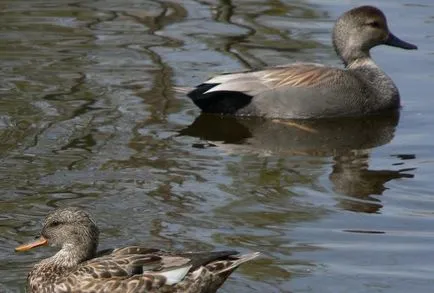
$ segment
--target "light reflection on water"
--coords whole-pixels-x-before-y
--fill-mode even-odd
[[[381,4],[395,34],[418,45],[419,51],[407,52],[386,48],[374,49],[374,57],[396,82],[401,91],[404,107],[401,112],[363,119],[298,122],[224,118],[202,115],[187,98],[174,92],[173,86],[191,86],[218,72],[301,61],[320,62],[340,66],[330,46],[330,32],[335,18],[346,9],[366,2],[353,1],[349,4],[333,1],[310,3],[302,1],[96,1],[90,2],[13,0],[0,2],[0,139],[0,188],[2,194],[0,208],[0,291],[22,292],[27,272],[35,261],[53,253],[50,249],[15,255],[12,248],[37,234],[42,217],[53,207],[71,205],[84,207],[94,214],[102,231],[101,248],[144,242],[150,246],[191,250],[232,249],[263,252],[264,257],[239,269],[220,291],[227,292],[386,292],[430,291],[433,267],[432,200],[432,106],[430,102],[432,17],[434,10],[427,0],[410,5],[402,1]]]

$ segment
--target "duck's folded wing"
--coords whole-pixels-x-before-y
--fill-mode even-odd
[[[151,254],[144,255],[138,254],[125,254],[123,255],[108,255],[90,260],[77,267],[75,271],[71,272],[70,276],[91,277],[96,279],[100,278],[105,279],[124,277],[129,277],[140,274],[147,270],[154,270],[160,268],[162,264],[162,259],[160,256]]]
[[[210,79],[197,87],[192,91],[188,95],[198,107],[207,112],[220,112],[233,113],[247,105],[256,96],[260,96],[266,94],[267,92],[280,91],[286,88],[312,88],[326,83],[330,83],[342,73],[342,70],[338,68],[326,67],[321,65],[308,63],[302,63],[285,66],[275,67],[263,70],[220,75]]]
[[[52,293],[69,292],[77,292],[86,293],[95,292],[126,293],[149,292],[159,292],[160,289],[177,283],[183,280],[192,266],[188,258],[177,257],[176,259],[170,259],[154,254],[128,254],[126,249],[122,251],[118,251],[118,255],[113,254],[93,259],[84,263],[54,284]]]
[[[204,92],[208,93],[220,91],[239,91],[249,95],[254,96],[264,91],[281,87],[313,87],[328,81],[334,77],[341,69],[323,66],[318,64],[303,63],[274,67],[258,71],[242,72],[217,76],[205,82],[205,84],[213,84],[217,85]]]
[[[259,80],[270,89],[278,89],[284,87],[315,87],[329,82],[342,72],[342,70],[337,68],[327,67],[320,65],[302,63],[284,67],[278,67],[259,73],[256,74]]]
[[[167,253],[157,250],[150,250],[156,252],[144,253],[148,250],[139,247],[114,250],[111,254],[90,260],[82,264],[75,270],[56,283],[53,292],[80,292],[84,293],[93,292],[127,293],[148,292],[160,292],[160,290],[168,290],[173,285],[183,282],[180,286],[189,286],[189,279],[188,275],[196,270],[201,271],[201,266],[206,266],[216,261],[234,260],[236,263],[235,251],[228,251],[208,253]],[[225,265],[217,265],[220,269],[224,269]],[[130,252],[143,252],[143,254],[135,254]],[[217,269],[214,265],[212,269]]]
[[[162,251],[158,249],[151,248],[140,246],[129,246],[127,247],[114,249],[111,253],[113,255],[121,255],[140,254],[144,255],[153,254],[157,254],[162,253]]]
[[[141,247],[128,247],[123,249],[114,250],[111,254],[89,260],[77,267],[77,269],[70,273],[69,276],[98,278],[106,279],[115,278],[130,277],[136,275],[159,275],[165,272],[175,271],[181,268],[189,267],[194,270],[199,267],[207,264],[213,261],[225,259],[238,253],[235,251],[208,252],[200,253],[169,253],[154,249],[149,249]]]

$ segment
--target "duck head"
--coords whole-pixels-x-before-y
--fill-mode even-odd
[[[348,65],[357,60],[370,57],[369,50],[374,47],[380,45],[386,45],[409,50],[417,49],[417,46],[406,42],[393,35],[389,30],[387,20],[383,12],[377,8],[370,6],[361,6],[348,11],[338,18],[334,27],[333,34],[333,44],[337,53],[346,65]]]
[[[98,243],[99,231],[94,221],[87,212],[77,208],[69,207],[57,209],[51,213],[45,218],[40,235],[35,241],[19,246],[14,250],[19,251],[26,251],[36,247],[48,245],[61,248],[62,253],[58,255],[67,255],[72,258],[76,258],[78,262],[91,258],[95,255]]]

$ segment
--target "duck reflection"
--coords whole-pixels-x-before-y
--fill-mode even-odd
[[[388,170],[369,170],[370,149],[383,145],[391,141],[399,121],[399,113],[395,111],[383,115],[359,118],[348,118],[342,119],[293,121],[289,120],[267,120],[255,118],[237,118],[202,114],[188,127],[180,131],[180,135],[186,135],[199,138],[207,142],[193,145],[197,147],[218,146],[226,151],[235,152],[242,152],[277,153],[285,155],[328,156],[333,156],[333,167],[329,178],[333,185],[333,190],[338,194],[337,198],[339,207],[352,211],[372,213],[378,212],[382,206],[380,200],[372,195],[380,195],[386,190],[385,183],[391,180],[401,178],[410,178],[414,176],[407,172],[414,169]]]
[[[340,194],[349,196],[350,198],[339,197],[339,207],[350,211],[370,213],[377,213],[382,207],[381,200],[371,195],[381,195],[386,189],[385,184],[393,179],[408,178],[412,178],[415,176],[406,172],[414,170],[414,168],[410,168],[397,170],[369,170],[369,152],[363,150],[359,151],[353,151],[346,154],[335,156],[332,172],[329,176],[330,181],[332,182],[334,191]]]
[[[392,139],[399,120],[399,113],[393,111],[387,115],[358,118],[309,120],[281,120],[277,119],[271,120],[256,118],[241,118],[202,114],[188,127],[180,131],[180,135],[186,135],[200,138],[207,141],[225,144],[243,145],[246,150],[252,149],[258,151],[271,151],[281,153],[288,153],[312,155],[332,155],[341,154],[353,150],[368,149],[386,144]],[[224,148],[230,149],[231,145]],[[236,149],[244,149],[232,146]]]

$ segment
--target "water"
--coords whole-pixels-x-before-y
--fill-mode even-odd
[[[373,56],[398,85],[403,101],[402,111],[368,119],[349,119],[298,125],[250,119],[239,120],[205,116],[184,96],[174,92],[174,86],[192,86],[219,72],[304,61],[340,65],[330,45],[330,31],[337,16],[351,7],[377,2],[354,1],[194,1],[108,0],[95,1],[1,0],[0,5],[0,191],[0,291],[23,292],[27,272],[33,263],[54,253],[49,249],[40,249],[24,254],[14,254],[13,248],[38,234],[41,220],[53,207],[74,205],[86,208],[94,215],[102,231],[101,248],[139,243],[169,249],[262,251],[263,257],[242,267],[228,281],[220,292],[430,292],[433,286],[434,256],[434,194],[433,189],[434,161],[432,132],[434,105],[431,101],[434,7],[429,0],[382,2],[379,7],[385,11],[392,31],[401,38],[420,46],[417,52],[384,47],[373,49]]]

